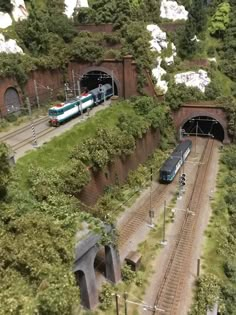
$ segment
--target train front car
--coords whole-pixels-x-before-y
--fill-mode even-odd
[[[58,126],[62,123],[66,121],[72,117],[80,113],[80,110],[78,104],[78,99],[76,98],[63,103],[57,104],[50,108],[48,113],[49,115],[49,121],[50,125],[57,127]]]
[[[192,145],[192,141],[190,140],[185,140],[177,146],[175,150],[173,151],[171,155],[164,163],[160,170],[160,182],[164,183],[168,183],[172,182],[184,161],[190,153]]]
[[[48,112],[49,118],[49,123],[51,126],[55,126],[55,127],[60,125],[60,118],[62,114],[63,116],[63,111],[62,107],[64,106],[64,103],[59,103],[61,104],[57,104],[50,108]]]

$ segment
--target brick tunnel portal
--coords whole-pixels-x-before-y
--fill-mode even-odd
[[[223,142],[223,141],[225,137],[223,128],[219,121],[211,117],[205,116],[196,116],[189,119],[183,123],[182,128],[182,135],[185,136],[189,135],[202,136],[204,137],[209,136]]]
[[[111,75],[113,74],[109,74],[103,71],[96,70],[94,71],[90,71],[84,74],[81,80],[81,87],[82,91],[89,91],[99,86],[99,84],[105,84],[109,83],[114,89],[114,95],[118,95],[118,90],[115,78]]]

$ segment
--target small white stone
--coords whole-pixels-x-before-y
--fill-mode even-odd
[[[200,41],[197,37],[196,35],[190,40],[193,41],[199,42]]]
[[[170,65],[174,63],[174,54],[169,57],[165,57],[165,59],[164,59],[167,65]]]
[[[211,62],[217,62],[216,58],[214,57],[210,58],[207,59]]]

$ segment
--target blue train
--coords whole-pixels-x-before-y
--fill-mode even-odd
[[[49,123],[53,126],[58,126],[62,123],[77,115],[81,114],[81,111],[85,111],[89,108],[91,108],[97,105],[106,99],[110,98],[113,94],[113,92],[111,84],[105,84],[98,87],[92,90],[87,93],[84,93],[79,97],[66,101],[67,102],[57,104],[50,108],[48,113],[49,117]]]
[[[172,181],[173,180],[184,161],[186,159],[190,152],[192,147],[192,141],[190,140],[184,140],[186,141],[181,142],[172,153],[170,157],[165,161],[160,170],[160,181],[163,182],[168,183]]]

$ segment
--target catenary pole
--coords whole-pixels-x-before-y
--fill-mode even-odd
[[[74,93],[73,91],[74,96],[76,96],[76,88],[75,75],[73,68],[72,70],[72,75],[73,89]]]
[[[83,110],[81,96],[80,81],[79,79],[77,82],[78,92],[79,100],[81,115],[83,121],[84,116],[83,118]]]
[[[115,296],[116,308],[116,315],[119,315],[119,302],[118,298],[119,300],[119,296],[116,292]]]

